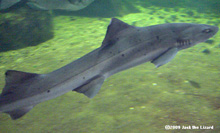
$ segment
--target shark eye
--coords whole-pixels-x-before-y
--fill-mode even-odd
[[[201,32],[205,33],[209,33],[213,31],[210,29],[206,29]]]

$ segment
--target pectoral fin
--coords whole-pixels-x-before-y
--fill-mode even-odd
[[[9,114],[12,119],[15,120],[21,117],[31,110],[34,106],[28,106],[30,107],[25,107],[18,109],[12,111],[6,112],[5,113]]]
[[[174,48],[172,48],[168,50],[164,53],[158,56],[158,57],[151,61],[151,63],[155,64],[156,67],[159,67],[167,63],[172,60],[175,56],[177,54],[178,50],[175,46]]]
[[[98,93],[105,79],[104,76],[99,76],[95,77],[92,79],[87,83],[78,88],[77,88],[72,91],[78,91],[76,92],[82,93],[87,96],[87,97],[92,98]]]

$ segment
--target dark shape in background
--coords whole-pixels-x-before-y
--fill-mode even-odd
[[[85,8],[81,10],[73,12],[67,11],[54,11],[56,15],[62,15],[79,16],[96,17],[108,17],[106,18],[120,16],[125,15],[130,13],[134,13],[139,12],[138,8],[136,6],[136,1],[128,0],[95,0],[92,4]]]

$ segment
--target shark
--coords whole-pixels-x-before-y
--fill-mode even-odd
[[[43,10],[60,10],[75,11],[80,10],[86,7],[91,4],[94,0],[29,0],[27,3],[27,5],[31,7],[31,8]]]
[[[9,8],[19,2],[21,1],[19,0],[1,0],[0,3],[0,9],[2,9],[0,10]]]
[[[30,7],[34,9],[45,10],[60,10],[75,11],[80,10],[86,7],[91,4],[95,0],[1,0],[0,3],[0,10],[3,10],[9,8],[14,5],[20,2],[24,2]]]
[[[219,29],[218,27],[204,24],[184,23],[169,23],[143,27],[136,27],[128,24],[116,18],[112,18],[107,30],[107,32],[101,46],[89,53],[65,66],[46,74],[41,74],[24,72],[13,70],[6,70],[5,75],[6,83],[0,96],[0,112],[9,114],[12,119],[15,120],[23,116],[39,103],[58,97],[70,91],[74,91],[81,93],[90,98],[93,98],[99,91],[104,81],[112,75],[122,71],[146,62],[152,62],[157,68],[171,61],[179,51],[193,46],[199,43],[203,42],[212,37],[217,33]]]

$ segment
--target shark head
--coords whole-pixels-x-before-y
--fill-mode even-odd
[[[179,50],[188,48],[193,46],[197,44],[205,41],[212,37],[218,32],[219,28],[215,26],[208,25],[202,24],[182,24],[179,28],[183,29],[178,32],[180,33],[177,33],[176,45]]]

